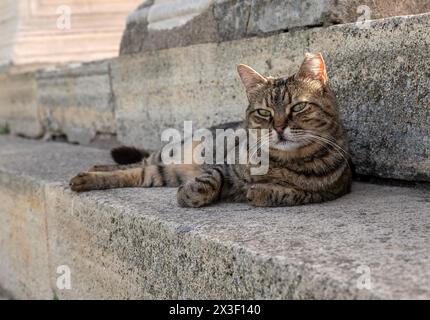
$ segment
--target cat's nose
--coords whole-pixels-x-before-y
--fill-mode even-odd
[[[285,126],[278,126],[274,128],[277,133],[279,134],[283,134],[284,130],[285,130]]]

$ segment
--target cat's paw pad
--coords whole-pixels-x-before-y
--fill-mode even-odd
[[[261,207],[266,207],[271,206],[270,195],[270,190],[262,186],[256,185],[254,185],[249,188],[247,192],[246,197],[250,204],[254,206]]]
[[[73,191],[80,192],[92,190],[96,187],[95,181],[96,182],[92,174],[87,172],[82,172],[77,175],[70,180],[69,185]]]
[[[177,202],[179,206],[184,207],[195,207],[193,208],[201,207],[209,203],[208,198],[203,189],[199,187],[199,185],[195,183],[188,183],[183,185],[178,188],[177,195]]]

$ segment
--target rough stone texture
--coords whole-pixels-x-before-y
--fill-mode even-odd
[[[235,68],[238,63],[248,63],[263,74],[286,75],[296,71],[306,51],[322,51],[328,65],[330,81],[338,97],[340,109],[351,141],[353,157],[359,173],[389,178],[430,181],[430,106],[429,77],[426,52],[430,41],[427,31],[430,27],[430,13],[411,17],[401,17],[379,20],[371,23],[369,29],[361,29],[351,24],[286,33],[264,38],[256,38],[216,44],[204,44],[181,48],[175,48],[115,59],[112,64],[112,82],[116,105],[116,117],[119,139],[125,143],[155,149],[161,145],[160,134],[164,128],[182,128],[184,120],[193,120],[194,129],[219,123],[242,119],[247,102]]]
[[[180,7],[178,8],[179,12],[173,12],[165,17],[167,21],[165,29],[155,28],[151,28],[151,10],[155,9],[158,13],[160,10],[169,10],[169,4],[176,8],[175,1],[170,0],[171,4],[158,3],[151,0],[144,3],[134,12],[128,17],[126,30],[121,41],[120,53],[132,53],[144,51],[154,50],[171,47],[180,47],[195,43],[203,43],[214,42],[218,40],[217,27],[217,23],[212,13],[212,6],[205,10],[199,11],[199,1],[181,1],[181,3],[190,3],[191,11],[197,10],[198,15],[188,21],[186,15],[190,10],[182,11]],[[185,14],[185,24],[181,26],[170,28],[168,22],[171,16],[179,15],[178,21],[182,21],[180,14]],[[156,17],[161,20],[164,17]],[[207,1],[211,4],[212,0]],[[162,5],[159,11],[158,9]]]
[[[23,181],[5,173],[0,176],[0,200],[1,204],[0,215],[1,234],[0,247],[0,281],[9,291],[13,291],[14,296],[26,299],[37,297],[47,299],[51,298],[48,273],[48,257],[46,219],[44,211],[44,187],[29,180]],[[2,153],[2,158],[7,158],[11,161],[12,154]]]
[[[12,134],[35,138],[64,137],[70,142],[75,142],[85,145],[104,145],[115,142],[116,128],[114,112],[114,103],[111,85],[110,68],[110,60],[81,64],[72,64],[57,68],[48,68],[33,72],[22,73],[9,72],[0,74],[0,123],[6,123],[11,130]]]
[[[366,298],[430,298],[430,192],[426,190],[355,183],[351,194],[330,203],[289,208],[253,208],[245,204],[219,204],[201,209],[177,208],[173,189],[123,189],[74,194],[67,187],[67,181],[74,174],[97,162],[108,162],[108,153],[88,148],[55,143],[43,143],[0,137],[0,198],[14,203],[14,207],[2,206],[0,210],[0,284],[16,297],[51,298],[57,295],[60,299],[115,298],[335,298],[343,299]],[[58,265],[68,265],[71,271],[71,290],[59,290],[56,286]],[[361,276],[359,266],[370,267],[371,289],[358,289],[357,282]]]
[[[43,136],[44,130],[39,120],[39,116],[37,102],[37,85],[34,73],[10,74],[0,73],[0,122],[7,123],[12,133],[34,138],[37,138]]]
[[[51,71],[45,70],[37,73],[37,98],[43,126],[48,134],[59,135],[63,134],[67,136],[68,141],[87,145],[97,139],[98,135],[114,135],[116,131],[114,116],[114,107],[110,80],[109,61],[104,61],[72,66],[68,66],[61,69],[55,69]]]
[[[0,287],[0,300],[11,300],[14,298],[10,295],[11,294],[7,292],[2,288]]]
[[[430,12],[430,2],[426,0],[349,0],[331,0],[332,9],[325,16],[330,19],[332,23],[341,23],[356,22],[360,20],[360,16],[364,18],[366,13],[359,7],[364,6],[369,7],[370,11],[368,11],[370,20],[385,18],[386,17],[413,15]]]
[[[428,56],[425,52],[430,44],[429,30],[430,26],[430,14],[408,18],[395,18],[371,24],[370,29],[359,31],[353,28],[334,28],[330,30],[312,31],[309,36],[309,47],[311,51],[324,51],[331,68],[331,76],[352,146],[354,157],[360,173],[391,178],[430,181],[430,70],[428,66]]]
[[[430,12],[430,2],[426,0],[396,0],[392,1],[382,0],[216,0],[165,0],[161,1],[147,0],[129,15],[126,28],[121,43],[121,54],[135,53],[160,49],[187,46],[192,44],[227,41],[258,35],[264,35],[282,32],[286,30],[361,21],[363,19],[371,20],[400,15],[409,15]]]
[[[329,17],[329,12],[333,10],[336,6],[329,0],[308,0],[304,1],[288,0],[276,0],[272,1],[266,0],[252,0],[252,6],[251,13],[247,27],[247,35],[257,35],[266,33],[279,32],[294,28],[305,27],[311,27],[317,25],[321,25],[325,22],[327,24],[333,24]]]
[[[0,12],[2,12],[0,19],[0,70],[4,68],[9,64],[13,57],[13,48],[12,44],[10,40],[11,34],[15,34],[18,27],[18,22],[16,18],[18,10],[17,1],[8,0],[6,1],[0,1]]]

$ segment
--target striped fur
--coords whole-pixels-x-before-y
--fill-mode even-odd
[[[162,165],[161,160],[161,151],[156,152],[141,160],[135,148],[129,149],[131,156],[127,157],[127,148],[120,149],[123,154],[115,155],[121,159],[120,165],[94,166],[89,171],[80,174],[71,180],[71,189],[77,191],[126,187],[179,187],[176,200],[180,206],[191,207],[202,207],[222,199],[226,201],[246,201],[255,206],[292,206],[333,200],[349,192],[352,179],[351,162],[347,140],[343,130],[334,95],[329,87],[323,59],[320,54],[307,54],[299,71],[293,76],[280,78],[264,77],[249,67],[242,65],[238,66],[238,71],[245,87],[249,103],[246,113],[246,120],[242,123],[233,123],[213,128],[219,128],[270,129],[270,135],[261,138],[270,144],[270,161],[268,174],[258,176],[250,174],[250,164],[196,165]],[[131,158],[136,161],[124,161]]]

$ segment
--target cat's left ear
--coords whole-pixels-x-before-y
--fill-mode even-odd
[[[244,85],[248,94],[254,92],[260,88],[264,85],[267,84],[267,79],[249,66],[242,64],[241,64],[237,66],[237,70]]]
[[[324,85],[326,84],[328,79],[326,69],[325,63],[321,53],[312,54],[310,53],[306,53],[305,58],[302,64],[298,73],[297,72],[297,77],[309,78],[313,79],[318,80]]]

